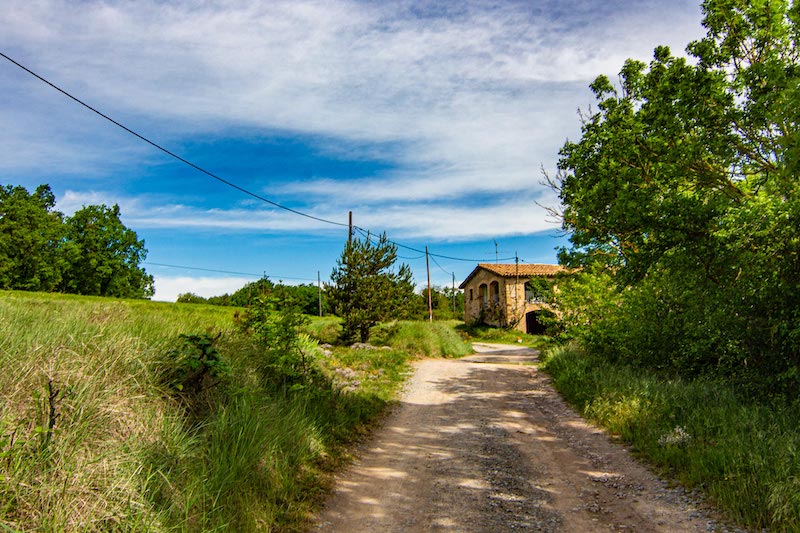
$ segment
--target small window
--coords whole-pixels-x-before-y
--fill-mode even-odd
[[[472,301],[473,299],[473,289],[470,289],[469,292],[469,300]]]
[[[479,287],[479,294],[481,302],[481,305],[485,306],[488,305],[488,286],[485,284],[481,284]]]

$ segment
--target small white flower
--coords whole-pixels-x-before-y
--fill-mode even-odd
[[[691,435],[681,426],[677,426],[671,431],[661,436],[658,441],[658,444],[663,447],[670,445],[681,445],[686,444],[691,441]]]

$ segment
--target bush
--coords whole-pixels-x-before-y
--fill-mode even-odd
[[[221,393],[218,388],[230,374],[230,365],[222,357],[215,345],[219,339],[220,335],[213,337],[207,334],[180,334],[179,339],[180,347],[169,351],[164,360],[157,362],[156,372],[158,381],[180,400],[192,417],[198,418],[204,415],[213,406],[215,393]]]

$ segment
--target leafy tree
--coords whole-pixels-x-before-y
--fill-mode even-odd
[[[68,264],[61,287],[66,292],[81,294],[133,298],[146,298],[152,296],[154,292],[152,276],[148,275],[139,265],[145,258],[147,253],[143,240],[139,240],[135,232],[124,226],[120,219],[120,210],[118,204],[112,207],[91,205],[83,208],[66,220],[66,232],[67,244],[65,251]]]
[[[242,307],[246,307],[254,304],[258,298],[262,297],[269,294],[273,291],[275,285],[266,275],[264,277],[256,281],[245,284],[242,288],[234,292],[230,297],[230,305]]]
[[[0,288],[39,291],[52,291],[59,284],[64,266],[61,256],[61,250],[63,235],[63,217],[61,213],[53,210],[55,203],[55,197],[48,185],[40,185],[32,195],[23,187],[7,185],[0,188]]]
[[[370,336],[370,328],[382,320],[407,317],[413,312],[415,297],[411,271],[405,263],[395,270],[397,246],[389,242],[384,233],[375,242],[368,234],[364,240],[354,238],[347,243],[331,275],[331,284],[327,291],[335,313],[343,318],[342,341],[349,342],[358,339],[362,342],[367,342]]]
[[[571,232],[571,248],[561,252],[561,260],[573,266],[604,266],[621,289],[619,304],[589,328],[597,341],[593,346],[634,362],[691,373],[706,372],[780,391],[798,386],[800,373],[800,239],[800,132],[797,128],[800,109],[799,5],[779,0],[708,0],[702,4],[707,36],[687,46],[693,61],[673,56],[665,46],[657,48],[649,65],[629,59],[622,68],[618,87],[602,75],[590,86],[598,99],[596,112],[583,116],[582,138],[562,147],[558,175],[550,183],[558,189],[564,207],[563,227]]]
[[[175,301],[178,303],[183,303],[202,304],[209,303],[207,299],[203,297],[190,292],[186,293],[180,293]]]
[[[447,320],[454,319],[463,320],[464,314],[464,297],[463,292],[456,289],[454,294],[453,287],[446,287],[431,286],[431,303],[435,320]],[[417,301],[414,306],[415,308],[414,316],[421,319],[428,320],[428,291],[426,286],[419,291]],[[456,309],[453,312],[453,295],[455,294]]]
[[[318,285],[311,283],[306,284],[294,285],[286,285],[282,287],[286,293],[296,304],[302,313],[315,316],[319,314],[319,299],[320,297]],[[322,297],[322,306],[323,314],[331,312],[326,296],[323,292]]]
[[[298,308],[285,293],[280,295],[277,291],[269,291],[255,297],[238,323],[241,330],[251,335],[263,350],[263,357],[257,363],[264,385],[297,388],[311,382],[318,375],[311,367],[310,355],[304,351],[300,328],[308,323],[308,317],[300,313]]]

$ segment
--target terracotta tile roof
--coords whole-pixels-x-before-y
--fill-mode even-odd
[[[459,287],[463,289],[467,284],[477,273],[481,268],[502,277],[511,278],[518,276],[522,278],[528,278],[542,276],[553,276],[559,273],[567,271],[565,267],[559,265],[545,264],[508,264],[486,263],[479,263]]]
[[[566,271],[566,269],[560,265],[542,264],[504,264],[482,263],[477,266],[504,277],[514,277],[518,275],[521,277],[550,276]]]

